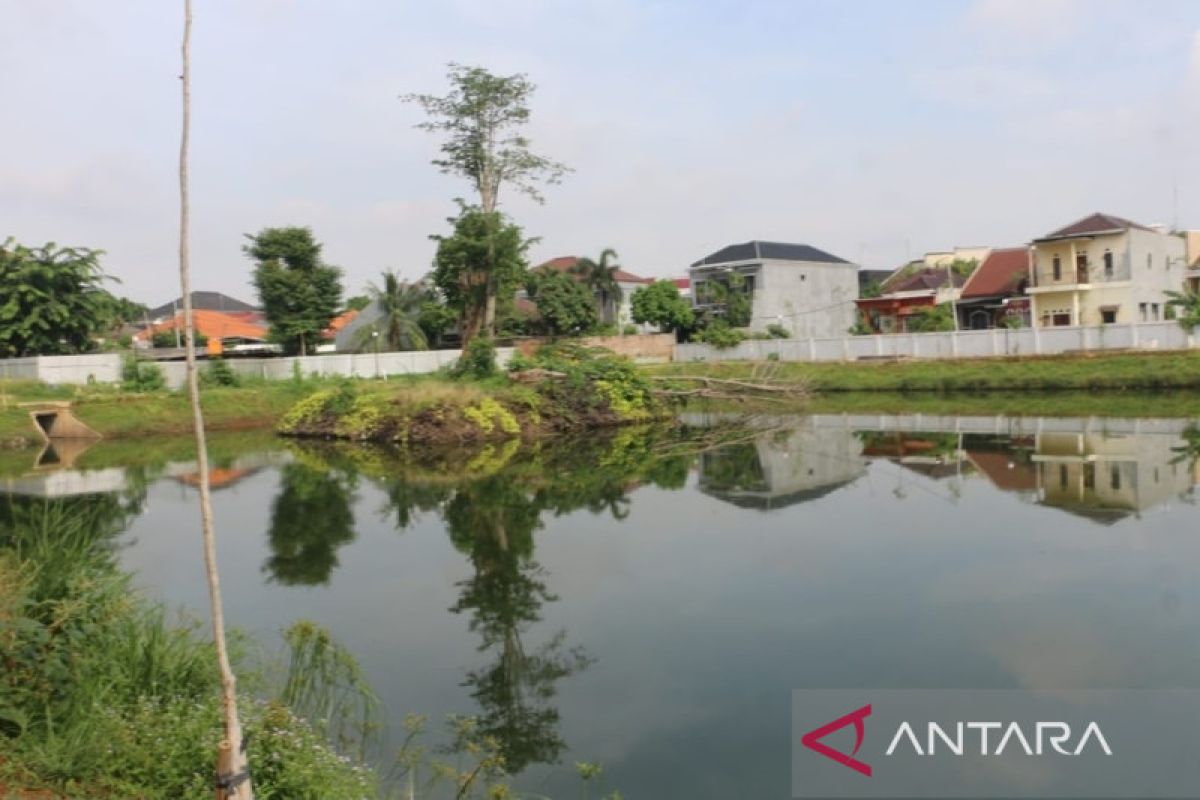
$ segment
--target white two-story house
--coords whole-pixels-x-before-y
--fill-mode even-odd
[[[1095,213],[1033,241],[1031,248],[1029,282],[1026,290],[1032,301],[1031,317],[1034,325],[1042,327],[1159,321],[1167,318],[1165,291],[1180,291],[1185,283],[1186,263],[1184,238],[1159,226],[1147,227],[1113,215]]]

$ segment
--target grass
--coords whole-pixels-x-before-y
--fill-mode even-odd
[[[1200,388],[1200,351],[1192,352],[1081,355],[1026,358],[834,363],[770,362],[774,377],[805,382],[813,391],[824,393],[853,391],[928,392],[1151,390]],[[746,378],[756,367],[761,370],[764,362],[721,362],[717,363],[680,363],[649,368],[657,375],[700,374],[726,378]]]

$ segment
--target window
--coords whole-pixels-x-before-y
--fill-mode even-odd
[[[802,282],[806,281],[806,274],[802,273],[800,275],[800,281]]]
[[[1064,464],[1060,464],[1059,471],[1060,487],[1065,490],[1069,485],[1068,472],[1068,467]]]
[[[1061,261],[1060,256],[1056,255],[1052,259],[1053,281],[1060,281],[1062,276]]]
[[[1076,253],[1076,268],[1077,272],[1076,279],[1076,283],[1088,283],[1088,266],[1089,268],[1088,253],[1085,251]]]
[[[1055,313],[1052,317],[1052,322],[1053,326],[1069,326],[1071,323],[1071,315],[1068,313]]]
[[[1113,491],[1118,491],[1121,489],[1121,473],[1118,465],[1112,465],[1110,472],[1110,485]]]
[[[1114,259],[1111,250],[1106,249],[1103,255],[1104,274],[1107,279],[1111,279],[1114,274]]]
[[[1159,321],[1160,317],[1160,305],[1157,303],[1153,303],[1151,307],[1152,311],[1151,315],[1154,322],[1155,321]]]
[[[1146,303],[1139,303],[1139,317],[1141,322],[1145,322],[1148,321],[1148,307]]]
[[[1117,308],[1103,308],[1101,311],[1101,320],[1103,324],[1113,324],[1117,322]]]
[[[1083,469],[1084,487],[1088,490],[1095,490],[1095,464],[1090,462],[1084,464]]]

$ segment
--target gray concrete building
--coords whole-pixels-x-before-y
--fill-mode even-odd
[[[809,245],[759,241],[750,242],[730,245],[692,264],[689,270],[694,305],[699,309],[720,313],[719,302],[714,302],[713,293],[705,290],[705,282],[726,282],[732,272],[743,277],[741,291],[749,293],[752,307],[749,328],[761,332],[774,323],[789,330],[794,338],[843,336],[855,321],[855,301],[859,292],[858,268],[855,264]]]

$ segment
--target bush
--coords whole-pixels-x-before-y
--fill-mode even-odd
[[[455,376],[480,379],[487,378],[495,374],[497,370],[495,348],[494,342],[489,337],[479,336],[470,341],[455,367],[454,372]]]
[[[179,331],[178,346],[177,343],[175,329],[163,330],[156,332],[152,335],[152,345],[156,348],[172,348],[185,346],[183,330]],[[199,332],[195,332],[195,346],[198,348],[207,345],[207,337]]]
[[[207,387],[214,386],[235,387],[240,384],[239,376],[224,359],[210,359],[199,375],[200,385]]]
[[[626,324],[622,330],[622,334],[627,336],[632,335],[638,335],[639,331],[638,326],[634,324]]]
[[[561,399],[573,406],[606,406],[620,418],[629,420],[650,418],[658,409],[651,383],[637,368],[632,360],[619,356],[604,348],[583,346],[575,343],[561,342],[541,347],[532,359],[524,359],[519,363],[565,374],[565,379],[561,384],[552,382],[546,385],[546,391],[559,393]]]
[[[792,335],[791,331],[782,325],[777,323],[768,324],[766,331],[772,338],[785,339],[790,339]]]
[[[128,391],[135,391],[142,392],[163,390],[166,385],[165,375],[161,367],[156,364],[139,362],[134,356],[130,355],[124,358],[122,362],[122,388]]]
[[[728,349],[734,347],[744,341],[747,335],[743,332],[730,327],[721,321],[717,321],[707,327],[696,337],[697,341],[711,345],[718,349]]]

